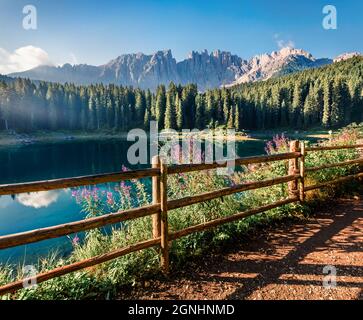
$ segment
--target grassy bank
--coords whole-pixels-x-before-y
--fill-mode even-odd
[[[149,249],[122,257],[87,270],[73,273],[41,284],[35,289],[19,291],[15,294],[3,297],[7,299],[76,299],[111,298],[115,296],[120,286],[134,284],[147,274],[159,274],[159,255],[157,249]],[[316,203],[331,198],[344,191],[351,191],[358,187],[358,183],[353,182],[346,186],[332,187],[308,194],[307,203],[303,206],[299,204],[291,204],[208,231],[190,235],[172,243],[170,253],[172,269],[181,268],[185,262],[248,233],[258,225],[267,225],[274,221],[290,216],[303,216],[309,213]],[[105,234],[102,230],[94,230],[87,232],[84,240],[80,240],[77,235],[72,235],[73,252],[67,257],[51,255],[46,259],[41,259],[35,268],[40,272],[105,253],[130,244],[151,238],[151,217],[146,217],[113,226],[112,233]],[[168,217],[171,232],[178,230],[223,216],[228,216],[240,211],[274,202],[287,196],[287,185],[278,185],[272,187],[250,191],[188,207],[170,211]],[[174,199],[214,190],[240,183],[269,179],[287,174],[287,161],[249,166],[230,176],[221,176],[214,170],[170,176],[168,183],[168,198]],[[101,215],[105,212],[127,209],[151,203],[144,182],[134,181],[129,183],[122,183],[115,188],[116,194],[103,193],[96,188],[86,188],[74,189],[72,193],[89,217]],[[324,155],[311,153],[306,159],[306,167],[313,167],[357,158],[360,154],[355,150],[326,151]],[[348,128],[337,133],[321,144],[326,145],[337,145],[356,144],[360,137],[359,128]],[[310,175],[307,180],[308,184],[327,181],[358,170],[357,166],[330,169]],[[0,285],[17,279],[21,279],[23,275],[22,266],[3,265],[0,269]],[[265,147],[269,154],[279,153],[288,151],[289,140],[284,136],[277,136]]]
[[[29,133],[10,131],[0,131],[0,146],[15,145],[24,145],[36,143],[52,143],[72,141],[85,141],[96,140],[119,139],[126,139],[128,132],[119,132],[111,130],[85,131],[65,131],[59,130],[57,131],[38,131]],[[305,131],[298,131],[287,128],[283,128],[278,130],[246,131],[237,132],[234,138],[238,141],[256,140],[265,139],[270,139],[276,135],[283,133],[293,139],[297,139],[302,140],[306,138],[321,139],[328,139],[332,136],[330,130],[319,128],[317,128]],[[195,138],[204,139],[208,139],[212,138],[218,140],[228,138],[226,139],[231,139],[223,128],[221,128],[212,130],[212,135],[208,135],[202,132],[198,134],[179,134],[179,137],[185,137],[192,136]],[[358,128],[362,128],[363,126],[357,126]]]

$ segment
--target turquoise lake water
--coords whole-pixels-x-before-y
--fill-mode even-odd
[[[0,147],[0,184],[34,181],[120,171],[123,165],[129,167],[126,158],[127,152],[130,142],[119,140],[104,140],[100,141],[71,141],[48,144],[38,144]],[[71,189],[58,190],[10,196],[0,196],[0,236],[79,220],[85,218],[85,213],[72,195]],[[20,262],[29,263],[39,256],[47,255],[51,250],[57,250],[64,255],[72,249],[71,239],[64,237],[54,239],[4,250],[0,250],[0,262]],[[259,155],[264,153],[265,141],[261,140],[238,142],[237,153],[240,157],[244,156]],[[102,190],[113,190],[113,184],[97,186]],[[139,167],[130,167],[134,170]]]

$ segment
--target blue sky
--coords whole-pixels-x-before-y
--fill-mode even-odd
[[[184,59],[191,50],[218,49],[226,50],[245,58],[249,58],[254,55],[279,49],[277,43],[292,43],[298,48],[303,48],[318,57],[333,57],[345,51],[363,51],[362,33],[363,29],[363,1],[357,0],[163,0],[105,0],[101,1],[83,0],[0,0],[0,50],[4,50],[10,55],[18,48],[30,45],[42,49],[49,55],[49,59],[57,64],[68,62],[76,63],[102,64],[123,53],[143,52],[150,53],[162,49],[171,49],[177,60]],[[25,31],[22,27],[22,8],[27,4],[32,4],[38,9],[38,30]],[[326,30],[322,28],[323,13],[322,8],[328,4],[336,5],[338,12],[338,30]]]

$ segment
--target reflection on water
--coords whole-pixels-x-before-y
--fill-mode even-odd
[[[104,141],[77,141],[49,144],[37,144],[25,146],[0,147],[0,184],[33,181],[120,171],[123,165],[130,167],[127,162],[126,157],[130,142],[118,140],[108,140]],[[0,196],[0,236],[15,233],[76,221],[85,218],[85,213],[72,195],[69,189],[48,191],[12,196]],[[68,237],[63,237],[58,239],[54,239],[0,251],[0,262],[13,261],[18,261],[30,263],[36,255],[45,255],[51,250],[57,249],[63,253],[68,253],[72,246]],[[243,141],[237,145],[237,156],[250,156],[264,153],[265,141]],[[101,189],[110,190],[110,184],[97,186]]]
[[[20,203],[25,206],[30,207],[37,209],[45,207],[45,208],[54,203],[58,200],[61,191],[41,191],[43,192],[39,192],[24,194],[20,194],[16,196],[16,200]]]
[[[46,227],[78,220],[84,218],[84,213],[81,212],[81,208],[72,198],[71,193],[66,190],[58,190],[54,191],[49,191],[27,194],[22,194],[15,196],[0,196],[0,236],[15,233]],[[68,242],[66,238],[61,238],[48,241],[44,241],[26,246],[12,248],[0,251],[0,262],[8,261],[15,261],[19,259],[22,263],[24,258],[28,263],[36,254],[44,254],[58,247],[65,247],[69,250]],[[66,248],[61,248],[62,251]]]
[[[6,183],[23,182],[39,180],[44,180],[101,173],[121,170],[122,164],[127,164],[126,157],[128,148],[131,143],[126,141],[116,140],[108,140],[104,141],[78,141],[48,144],[40,144],[4,147],[0,147],[0,161],[1,165],[0,176],[0,180],[2,184]]]
[[[7,196],[0,196],[0,210],[3,209],[4,209],[11,205],[14,199],[11,198],[13,197]]]

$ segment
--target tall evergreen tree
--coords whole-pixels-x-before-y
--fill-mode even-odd
[[[196,122],[196,128],[200,129],[204,129],[205,125],[205,112],[204,95],[199,94],[196,98],[196,119],[195,124]]]
[[[323,111],[322,124],[325,128],[329,128],[331,124],[331,85],[330,80],[326,80],[324,83],[323,94],[324,98],[323,103]]]
[[[241,131],[242,127],[241,126],[241,120],[240,116],[239,107],[237,104],[235,107],[235,112],[234,127],[237,131]]]
[[[165,87],[164,85],[160,85],[157,90],[156,98],[155,111],[156,121],[158,121],[159,128],[162,129],[164,128],[164,121],[166,105],[166,94]]]
[[[198,92],[197,87],[191,84],[184,86],[171,83],[166,91],[165,86],[160,85],[155,92],[127,87],[98,84],[87,86],[30,81],[25,79],[12,79],[0,82],[0,130],[15,130],[24,131],[69,129],[74,130],[95,130],[105,128],[126,131],[139,126],[147,128],[150,120],[158,120],[160,128],[166,127],[175,129],[215,127],[220,125],[244,129],[272,129],[282,127],[299,128],[303,126],[307,128],[318,126],[337,128],[350,123],[363,121],[363,58],[357,57],[338,64],[334,64],[321,68],[309,70],[260,82],[240,85],[230,88],[216,89]]]
[[[176,114],[176,129],[178,130],[182,130],[183,128],[183,113],[181,99],[179,98],[179,94],[176,94],[175,98]]]
[[[166,94],[166,101],[165,122],[165,129],[172,129],[176,128],[176,119],[175,102],[176,88],[174,84],[171,84]]]

